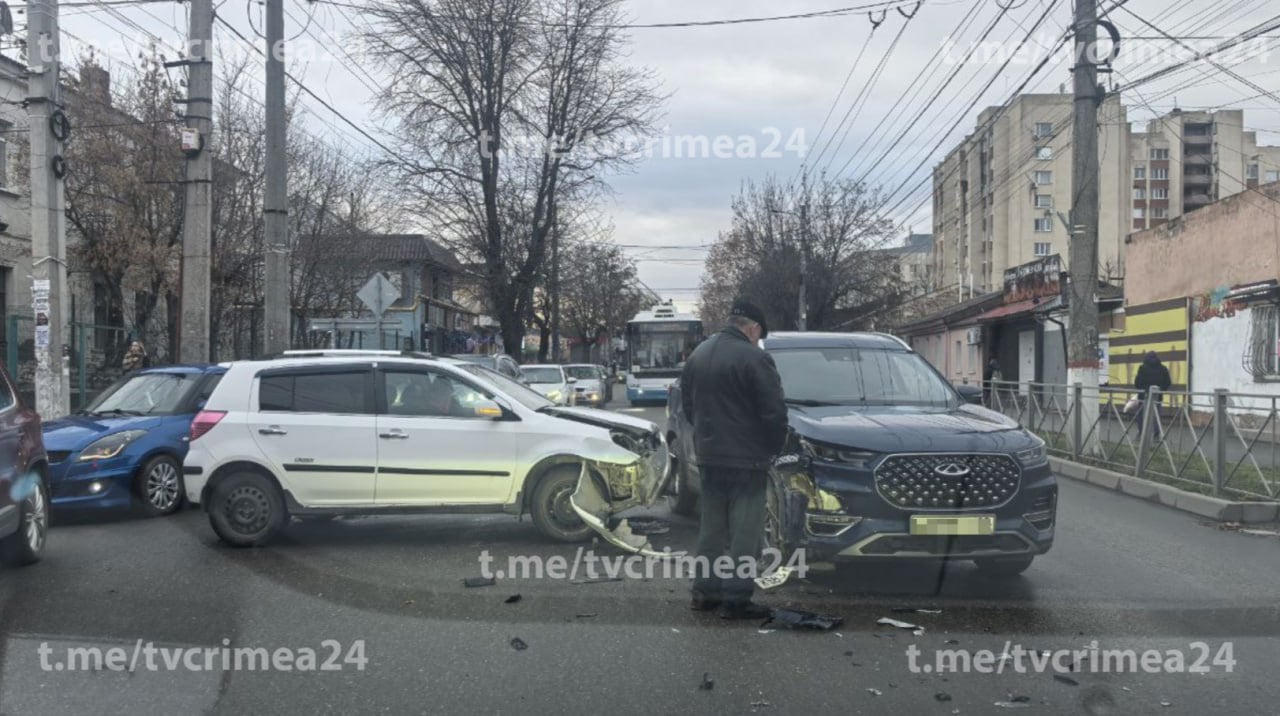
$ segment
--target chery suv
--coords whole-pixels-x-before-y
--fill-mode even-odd
[[[1058,485],[1048,463],[1045,442],[1005,416],[970,403],[927,362],[899,339],[881,334],[772,333],[761,344],[777,364],[789,409],[789,423],[793,433],[788,452],[777,460],[768,501],[766,539],[784,551],[804,547],[809,560],[839,562],[873,558],[973,559],[984,572],[1018,574],[1053,545]],[[678,384],[668,405],[668,432],[675,472],[676,511],[692,514],[700,485],[690,425],[683,415]]]
[[[238,547],[264,544],[292,516],[302,518],[357,514],[456,513],[529,513],[540,530],[557,541],[582,541],[596,532],[614,545],[634,551],[651,551],[646,538],[632,533],[626,520],[615,520],[616,512],[656,502],[668,477],[668,449],[659,426],[631,416],[558,405],[524,384],[477,364],[413,353],[349,351],[291,352],[275,359],[233,363],[193,422],[183,470],[188,501],[204,507],[219,538]]]
[[[32,564],[40,559],[44,549],[48,524],[47,460],[41,437],[41,422],[36,413],[23,405],[4,369],[0,366],[0,561],[14,565]]]

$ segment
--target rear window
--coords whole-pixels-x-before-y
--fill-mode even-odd
[[[292,374],[263,376],[259,393],[259,407],[262,412],[330,413],[341,414],[362,414],[368,412],[366,395],[367,373],[355,372]]]

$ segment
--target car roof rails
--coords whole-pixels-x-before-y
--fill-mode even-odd
[[[285,351],[281,353],[263,358],[260,360],[275,360],[287,358],[318,358],[333,357],[337,358],[368,357],[395,357],[425,359],[433,359],[437,357],[429,353],[413,351],[376,350],[356,349],[299,349]]]

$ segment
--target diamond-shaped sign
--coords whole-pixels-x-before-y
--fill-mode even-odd
[[[358,293],[357,296],[376,316],[381,317],[386,310],[391,307],[394,302],[400,298],[400,291],[383,273],[379,272],[372,277]]]

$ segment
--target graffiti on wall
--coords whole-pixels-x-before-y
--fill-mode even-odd
[[[1228,318],[1233,317],[1247,305],[1243,301],[1229,297],[1234,287],[1219,287],[1203,295],[1192,297],[1191,313],[1195,322],[1204,322],[1216,318]]]

